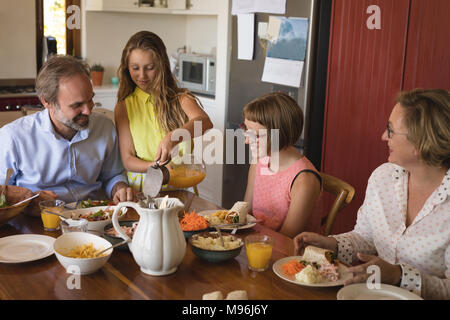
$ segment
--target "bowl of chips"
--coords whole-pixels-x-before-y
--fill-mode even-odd
[[[107,240],[94,234],[83,232],[70,232],[62,235],[55,240],[53,248],[54,247],[55,254],[58,260],[68,273],[84,275],[94,273],[103,267],[109,259],[113,251],[113,248],[97,256],[99,252],[110,247],[111,243]]]

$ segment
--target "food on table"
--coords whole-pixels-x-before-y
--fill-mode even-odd
[[[243,290],[237,290],[229,292],[225,300],[248,300],[248,296],[247,291]]]
[[[66,254],[61,252],[59,253],[67,257],[74,258],[95,258],[97,253],[103,250],[103,248],[95,249],[92,242],[88,244],[84,244],[84,245],[77,246],[73,249],[72,249],[67,253]],[[97,257],[101,257],[107,255],[106,251]]]
[[[224,219],[228,212],[228,210],[219,210],[209,215],[205,216],[205,218],[210,224],[211,225],[217,225],[226,223],[224,221]]]
[[[313,246],[310,246],[306,247],[303,255],[303,259],[310,262],[315,262],[319,264],[328,264],[332,263],[333,264],[337,260],[336,256],[334,252],[330,250],[320,248]]]
[[[322,282],[322,277],[318,270],[314,267],[312,265],[308,265],[298,273],[295,276],[296,281],[303,283],[309,284],[313,284]]]
[[[339,280],[338,266],[339,262],[336,258],[335,254],[333,251],[311,246],[305,248],[302,260],[298,261],[294,259],[282,265],[282,270],[285,275],[294,276],[297,282],[311,284],[325,282],[334,282]]]
[[[121,226],[122,229],[126,235],[132,239],[138,225],[138,222],[134,222],[131,227],[125,226]],[[117,232],[114,228],[113,226],[105,231],[105,234],[115,237],[119,237],[118,233]]]
[[[248,296],[247,291],[243,290],[236,290],[228,293],[225,299],[225,300],[248,300]],[[215,291],[213,292],[207,293],[203,295],[202,299],[205,300],[222,300],[225,298],[224,297],[221,291]]]
[[[79,217],[87,220],[91,222],[94,221],[99,221],[111,219],[112,216],[114,211],[113,209],[106,209],[102,210],[103,209],[96,211],[91,211],[82,215]]]
[[[249,204],[247,202],[243,201],[237,201],[229,211],[227,217],[226,215],[225,220],[229,223],[241,223],[245,224],[249,208]]]
[[[107,206],[114,205],[114,203],[109,200],[93,200],[89,199],[87,200],[82,200],[80,204],[81,208],[87,208],[101,206]]]
[[[193,231],[202,230],[208,228],[208,224],[207,220],[203,217],[199,215],[194,211],[193,211],[189,213],[185,212],[183,217],[180,221],[181,229],[184,231]]]
[[[207,293],[202,296],[202,300],[222,300],[224,299],[223,295],[221,291],[216,291],[208,293]]]
[[[221,239],[217,233],[208,233],[207,235],[201,234],[192,237],[192,244],[197,247],[202,249],[209,250],[229,250],[237,248],[242,245],[242,239],[229,235],[223,235],[224,246],[222,246]]]
[[[300,262],[294,259],[292,260],[291,260],[281,266],[282,270],[286,275],[293,276],[303,270],[306,266],[306,264]]]
[[[222,224],[227,224],[240,223],[245,224],[247,221],[248,207],[248,203],[243,201],[237,201],[230,210],[219,210],[215,212],[210,215],[204,216],[207,220],[212,226]]]
[[[3,208],[8,206],[6,199],[6,195],[5,194],[1,194],[0,197],[0,208]]]
[[[259,269],[265,269],[269,262],[272,254],[272,249],[273,245],[271,243],[259,242],[252,242],[246,244],[246,250],[249,266],[256,270]]]
[[[168,184],[174,187],[181,188],[186,188],[194,186],[201,182],[205,177],[206,173],[200,170],[192,169],[185,166],[177,166],[169,169],[170,178]]]

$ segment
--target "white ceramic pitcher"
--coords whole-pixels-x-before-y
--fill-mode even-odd
[[[118,233],[120,237],[126,240],[130,239],[125,233],[119,225],[118,218],[118,214],[122,207],[130,207],[136,210],[140,217],[139,223],[133,237],[132,241],[128,243],[131,252],[136,262],[144,273],[157,276],[168,275],[175,272],[183,259],[186,251],[186,242],[178,220],[178,213],[185,208],[183,204],[178,198],[168,198],[167,207],[163,209],[153,209],[143,208],[133,202],[123,202],[118,204],[115,209],[113,214],[112,221],[114,228]],[[163,198],[154,199],[159,207]]]

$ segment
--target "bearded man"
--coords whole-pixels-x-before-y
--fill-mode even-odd
[[[34,214],[39,213],[38,204],[40,200],[60,199],[67,203],[87,199],[101,199],[110,198],[116,203],[123,201],[134,201],[135,195],[128,185],[120,155],[118,140],[114,124],[110,119],[97,113],[92,113],[94,92],[90,79],[89,67],[81,61],[73,57],[57,55],[50,58],[42,67],[36,79],[36,92],[45,110],[21,118],[0,128],[0,180],[4,181],[7,168],[12,168],[14,172],[7,184],[25,187],[35,192],[40,192],[40,196],[33,201]]]

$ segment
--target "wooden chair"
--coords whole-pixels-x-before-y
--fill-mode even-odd
[[[339,211],[340,211],[347,205],[351,202],[355,194],[355,190],[352,186],[340,179],[330,175],[324,173],[320,173],[321,179],[322,177],[323,190],[332,194],[336,196],[335,200],[328,213],[321,221],[321,226],[326,225],[323,233],[326,237],[331,233],[334,223],[336,217]]]

